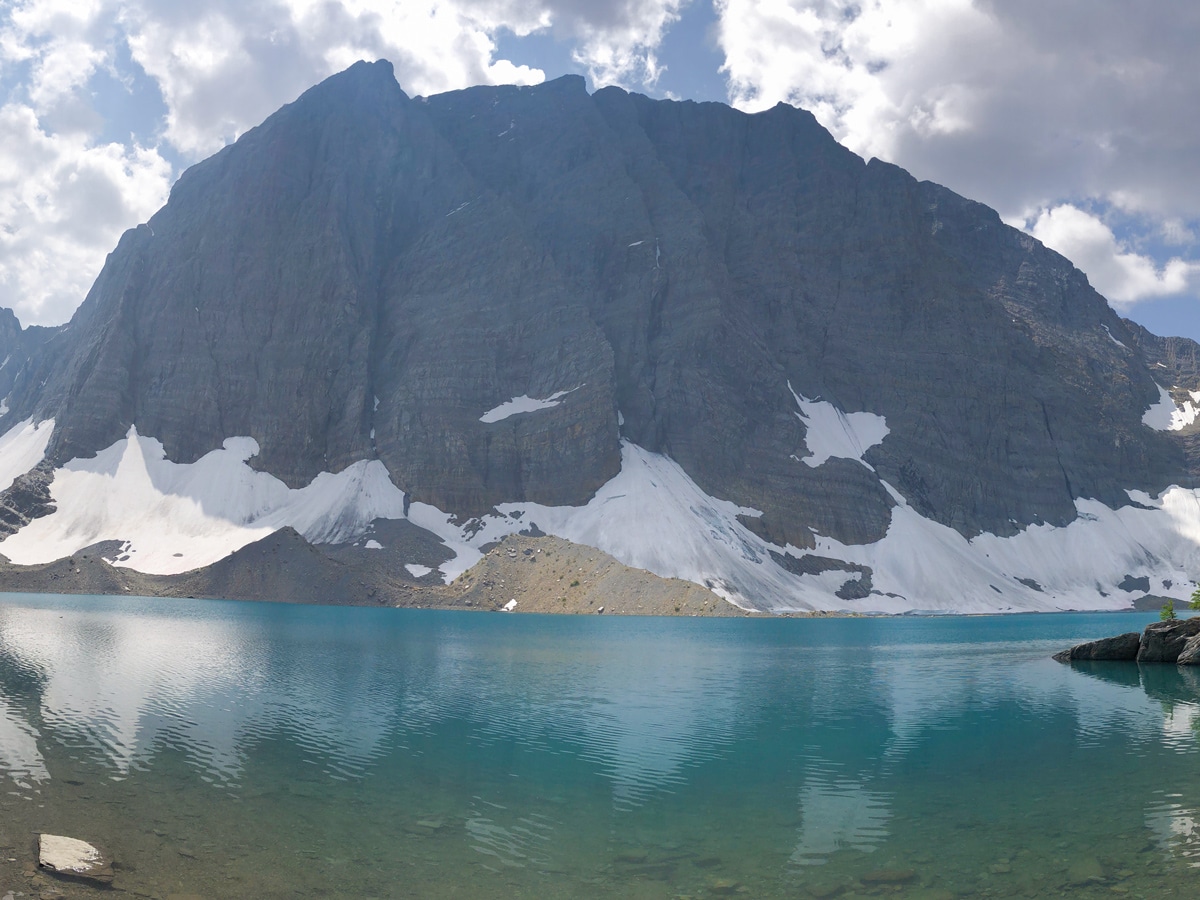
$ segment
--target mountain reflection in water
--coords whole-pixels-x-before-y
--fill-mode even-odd
[[[930,889],[1020,896],[1036,884],[1071,893],[1103,885],[1133,889],[1148,877],[1160,888],[1196,859],[1200,783],[1163,774],[1196,770],[1199,673],[1116,664],[1060,665],[1048,656],[1069,643],[1140,626],[1149,616],[1079,615],[974,619],[712,621],[519,616],[112,598],[12,596],[0,609],[0,763],[10,785],[2,801],[12,832],[56,829],[107,845],[121,862],[117,887],[153,894],[388,896],[402,877],[410,895],[671,896],[745,888],[762,896],[792,896],[800,888],[846,887],[881,868]]]

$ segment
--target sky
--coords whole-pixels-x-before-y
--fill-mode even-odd
[[[568,73],[584,74],[592,90],[610,84],[664,99],[717,100],[751,113],[785,102],[810,110],[838,140],[865,158],[879,157],[995,208],[1007,223],[1029,232],[1073,261],[1118,311],[1159,333],[1200,338],[1200,68],[1200,4],[1188,0],[669,0],[172,0],[0,0],[0,306],[12,307],[24,325],[64,323],[84,297],[122,231],[150,218],[184,168],[211,154],[322,79],[361,59],[391,59],[401,87],[414,96],[488,83],[536,83]]]

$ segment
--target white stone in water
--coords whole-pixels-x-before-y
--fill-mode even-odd
[[[112,865],[97,848],[86,842],[74,838],[43,833],[39,835],[39,865],[43,868],[59,874],[108,882],[113,878]]]

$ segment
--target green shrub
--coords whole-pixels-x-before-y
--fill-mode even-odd
[[[1190,600],[1189,608],[1195,610],[1200,610],[1200,586],[1198,586],[1192,594]]]
[[[1162,607],[1160,613],[1160,620],[1164,621],[1168,621],[1176,619],[1176,614],[1173,601],[1169,599]]]

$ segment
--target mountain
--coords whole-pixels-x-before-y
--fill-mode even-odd
[[[123,542],[115,564],[162,575],[205,566],[288,526],[318,546],[355,543],[380,522],[405,519],[445,542],[444,577],[459,575],[498,536],[530,528],[599,548],[627,564],[700,582],[746,608],[871,610],[1117,608],[1145,593],[1184,596],[1200,560],[1196,344],[1154,336],[1117,316],[1077,269],[986,207],[841,147],[808,113],[784,105],[750,116],[720,104],[656,101],[611,87],[589,94],[576,76],[533,87],[479,87],[426,98],[406,96],[383,61],[334,75],[180,178],[163,210],[123,236],[73,320],[59,329],[24,330],[0,320],[0,388],[8,390],[0,431],[0,521],[9,533],[0,551],[17,565],[43,564],[103,541]]]

